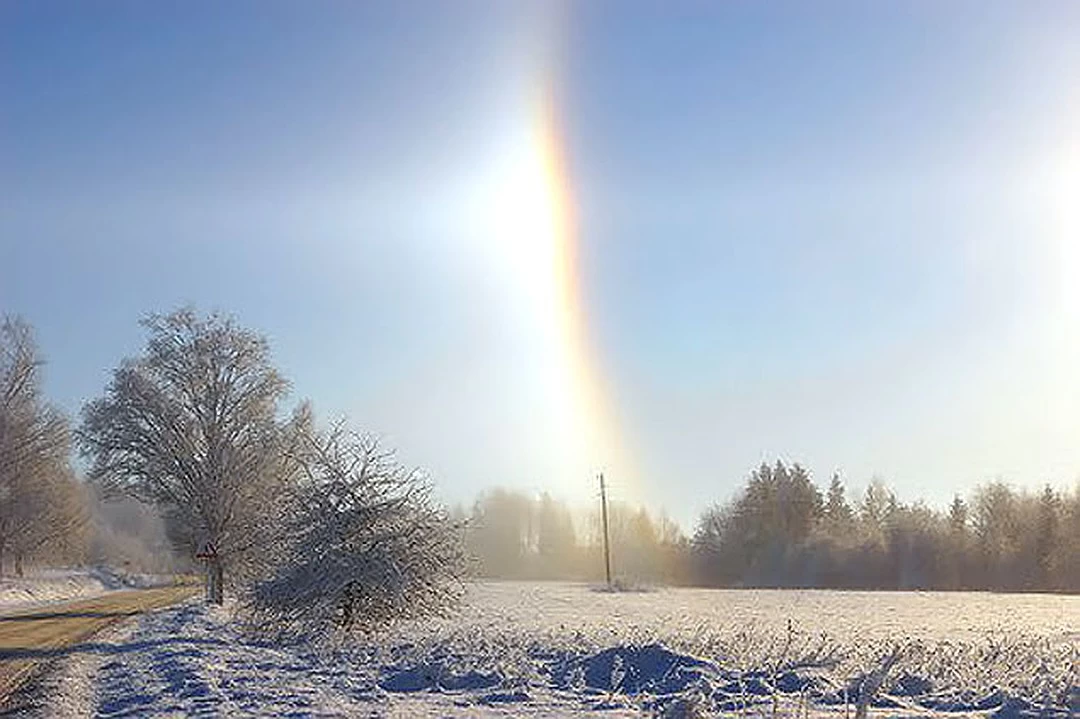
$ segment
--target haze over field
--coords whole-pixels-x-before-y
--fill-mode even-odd
[[[886,8],[853,3],[686,6],[673,11],[635,3],[569,5],[494,3],[103,5],[52,2],[8,4],[0,13],[0,309],[20,314],[38,329],[50,396],[72,413],[97,393],[117,359],[139,348],[137,317],[190,302],[231,312],[269,336],[283,372],[327,414],[345,413],[434,475],[442,497],[463,502],[495,483],[584,503],[594,498],[593,472],[606,467],[617,499],[664,507],[688,529],[704,500],[730,496],[760,460],[799,460],[822,482],[839,466],[853,488],[881,475],[904,497],[923,497],[938,505],[996,476],[1029,488],[1070,485],[1080,472],[1080,332],[1080,232],[1074,198],[1080,195],[1080,7],[1065,2],[917,4]]]

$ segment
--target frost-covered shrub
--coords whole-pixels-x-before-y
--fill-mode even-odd
[[[420,473],[402,467],[389,452],[381,451],[374,440],[350,431],[340,423],[324,435],[309,431],[302,435],[293,454],[299,477],[276,547],[267,547],[269,570],[266,578],[253,584],[246,604],[257,626],[273,631],[304,634],[323,633],[334,629],[367,631],[397,620],[441,613],[460,597],[465,564],[461,530],[431,498],[429,484]]]

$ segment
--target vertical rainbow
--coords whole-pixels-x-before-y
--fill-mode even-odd
[[[572,416],[566,418],[572,428],[570,440],[578,457],[570,465],[584,474],[579,481],[589,483],[598,471],[605,471],[625,495],[637,494],[635,463],[631,461],[605,368],[594,340],[584,291],[579,252],[579,238],[568,153],[560,121],[558,98],[551,78],[541,85],[533,115],[532,148],[542,180],[538,185],[544,194],[543,205],[549,217],[544,226],[551,249],[550,297],[553,304],[554,334],[559,344],[556,360],[562,365],[559,374],[566,386],[560,388],[568,394],[567,408]],[[639,500],[638,496],[622,496],[628,500]]]

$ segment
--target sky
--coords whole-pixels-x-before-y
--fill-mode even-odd
[[[757,463],[779,459],[804,463],[822,485],[838,470],[853,494],[879,476],[903,497],[939,504],[997,477],[1021,487],[1074,483],[1080,473],[1080,9],[1075,2],[571,3],[463,2],[4,3],[0,8],[0,312],[20,314],[38,329],[49,397],[72,414],[104,391],[111,369],[144,346],[140,317],[186,305],[226,312],[269,337],[277,365],[324,417],[345,416],[430,474],[442,498],[461,503],[494,484],[550,493],[581,505],[595,499],[595,472],[605,470],[614,498],[664,509],[689,528],[702,508],[732,495]]]

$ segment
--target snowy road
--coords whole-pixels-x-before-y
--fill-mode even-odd
[[[79,642],[109,626],[144,611],[160,608],[189,598],[198,589],[191,587],[169,587],[116,593],[97,598],[49,605],[0,614],[0,704],[40,662],[51,660],[69,650]]]

